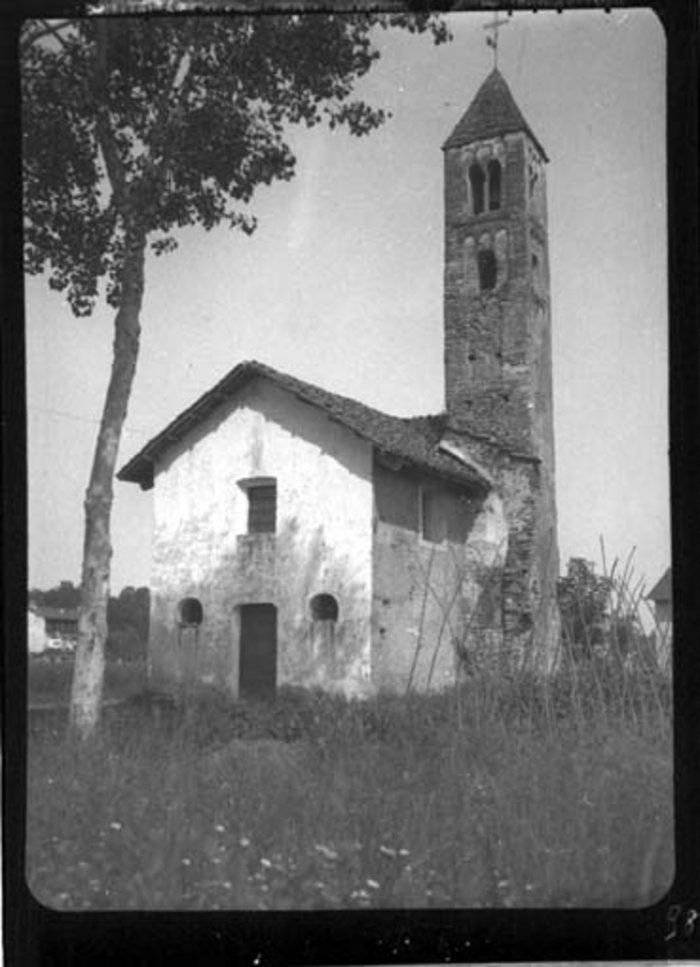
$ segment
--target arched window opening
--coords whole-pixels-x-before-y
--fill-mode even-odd
[[[495,287],[497,278],[497,262],[494,252],[490,249],[483,249],[478,252],[477,256],[480,290],[485,291],[491,290]]]
[[[542,284],[542,276],[540,259],[536,253],[532,253],[531,258],[531,265],[533,286],[537,289],[541,288]]]
[[[499,210],[501,206],[501,164],[496,160],[491,160],[488,164],[488,185],[489,211]]]
[[[473,214],[480,214],[484,212],[485,192],[485,175],[481,166],[477,163],[473,163],[469,169],[469,178],[471,189]]]
[[[535,189],[538,179],[538,172],[536,167],[530,162],[529,169],[529,178],[528,182],[529,192],[529,197],[532,198],[534,194]]]
[[[338,602],[333,595],[326,593],[321,593],[314,596],[309,603],[312,620],[311,631],[311,643],[314,656],[320,663],[319,667],[325,669],[325,673],[334,678],[336,674],[336,628],[339,612]]]
[[[196,627],[202,624],[203,620],[203,610],[201,602],[197,598],[191,597],[186,597],[179,602],[177,609],[178,624],[182,626],[192,626]]]
[[[328,621],[337,622],[339,613],[339,608],[337,600],[333,595],[325,593],[321,593],[314,596],[310,602],[310,610],[313,621]]]

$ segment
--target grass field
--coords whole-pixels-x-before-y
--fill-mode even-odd
[[[303,909],[385,907],[642,906],[663,895],[673,876],[670,685],[657,674],[587,668],[547,680],[476,677],[444,695],[380,696],[365,703],[284,689],[273,706],[231,704],[215,693],[195,695],[184,710],[145,693],[105,712],[102,730],[84,745],[76,747],[56,726],[31,730],[29,747],[27,868],[30,887],[43,904],[59,909]]]
[[[30,707],[37,705],[52,705],[65,706],[69,705],[73,670],[73,657],[31,657],[28,664],[28,697]],[[121,700],[141,691],[146,687],[146,663],[142,662],[107,662],[104,686],[104,699],[109,700]]]

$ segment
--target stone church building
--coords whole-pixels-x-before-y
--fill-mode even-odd
[[[270,696],[282,684],[316,686],[353,695],[446,687],[481,663],[530,662],[541,668],[551,663],[558,641],[556,525],[545,150],[523,117],[501,73],[494,68],[443,147],[445,215],[444,316],[445,412],[400,419],[255,362],[242,362],[155,437],[120,470],[119,478],[154,490],[155,523],[151,591],[150,670],[154,683],[205,682],[223,685],[236,697]]]

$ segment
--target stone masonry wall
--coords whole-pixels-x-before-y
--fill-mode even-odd
[[[467,206],[466,173],[467,158],[464,149],[456,148],[445,152],[445,364],[447,409],[456,426],[459,422],[486,437],[494,437],[516,452],[539,456],[551,423],[551,352],[549,348],[548,270],[543,186],[544,168],[539,169],[537,198],[529,195],[529,165],[534,164],[525,135],[506,136],[505,145],[502,204],[498,210],[474,216]],[[494,288],[481,289],[477,267],[478,253],[486,249],[494,252],[498,271]]]
[[[556,655],[559,636],[559,618],[556,603],[556,581],[559,565],[556,538],[556,514],[550,501],[553,490],[548,481],[543,481],[543,466],[538,460],[530,458],[515,458],[505,450],[451,430],[446,438],[451,445],[466,452],[488,472],[494,481],[493,500],[499,507],[500,540],[493,539],[492,545],[499,548],[492,580],[499,583],[501,596],[503,643],[501,662],[506,666],[529,664],[541,669],[550,667]]]
[[[438,689],[454,684],[468,655],[475,659],[477,652],[498,653],[502,642],[500,582],[494,582],[494,568],[499,569],[498,555],[506,534],[495,505],[426,474],[390,470],[375,459],[375,493],[372,667],[376,688],[395,691]],[[438,489],[441,495],[440,508],[446,520],[445,539],[437,543],[421,536],[420,488]]]
[[[445,353],[446,401],[452,442],[479,459],[493,477],[509,528],[508,547],[502,578],[503,625],[507,656],[540,661],[555,650],[559,632],[555,585],[559,567],[556,534],[555,470],[546,196],[544,160],[525,133],[445,150]],[[497,157],[503,166],[501,206],[477,215],[470,208],[467,169],[473,155]],[[497,273],[493,287],[484,286],[478,272],[478,252],[492,250]]]

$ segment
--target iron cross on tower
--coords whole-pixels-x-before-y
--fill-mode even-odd
[[[494,15],[493,20],[486,24],[483,29],[493,32],[492,36],[487,36],[486,41],[487,45],[493,49],[494,61],[494,68],[498,67],[498,39],[499,29],[504,25],[508,25],[508,18],[503,18],[499,19],[497,14],[494,10]]]

